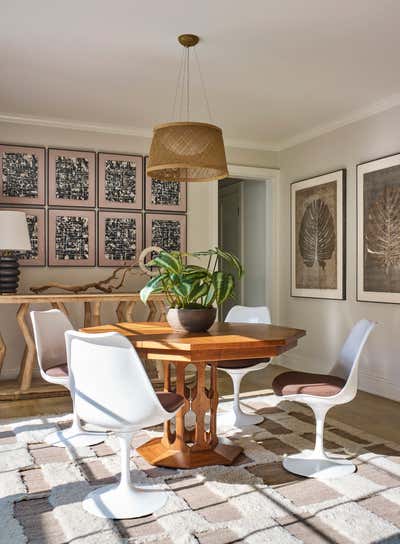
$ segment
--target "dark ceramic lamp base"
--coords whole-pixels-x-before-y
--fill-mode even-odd
[[[0,255],[0,294],[12,294],[17,292],[19,277],[20,274],[18,261],[15,255]]]

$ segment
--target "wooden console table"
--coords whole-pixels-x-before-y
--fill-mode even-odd
[[[29,312],[31,304],[47,304],[64,312],[69,315],[65,305],[69,303],[84,303],[84,327],[101,325],[100,317],[102,304],[108,302],[117,303],[116,314],[119,321],[132,322],[135,307],[142,304],[138,293],[116,293],[107,294],[100,293],[76,294],[30,294],[0,295],[0,305],[14,304],[18,305],[16,320],[25,342],[25,348],[20,367],[18,379],[0,381],[0,400],[9,400],[21,398],[33,398],[53,396],[59,396],[63,394],[69,394],[66,389],[56,385],[47,383],[42,380],[31,380],[36,362],[36,351],[29,320]],[[150,299],[148,305],[150,310],[147,320],[152,321],[165,321],[165,310],[164,299],[162,295],[153,295]],[[0,375],[7,349],[3,338],[0,332]]]

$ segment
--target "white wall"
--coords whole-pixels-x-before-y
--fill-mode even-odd
[[[108,134],[42,126],[31,126],[22,124],[0,123],[0,143],[5,143],[88,149],[98,151],[147,154],[150,146],[150,139],[116,134]],[[212,182],[210,183],[188,184],[188,215],[187,234],[188,250],[193,251],[206,249],[215,243],[213,225],[210,219],[210,211],[218,204],[213,202]],[[110,268],[32,268],[22,268],[19,292],[28,292],[31,285],[43,284],[48,281],[55,281],[80,284],[106,277],[110,272]],[[0,331],[7,345],[8,350],[1,378],[11,378],[15,376],[23,351],[24,343],[13,316],[18,306],[0,305]],[[263,151],[233,148],[227,148],[228,163],[236,164],[277,167],[278,154]],[[126,290],[137,291],[145,281],[141,276],[132,276],[126,284]],[[115,315],[110,309],[104,309],[103,318],[110,321],[115,320]],[[82,316],[73,314],[76,327],[82,322]]]
[[[293,365],[310,370],[325,370],[333,362],[349,328],[359,319],[365,317],[380,322],[369,341],[362,360],[360,385],[362,389],[400,401],[400,309],[398,305],[356,302],[356,165],[361,162],[400,152],[400,106],[393,109],[339,129],[310,141],[286,150],[280,154],[281,178],[281,221],[280,298],[280,313],[282,322],[307,330],[307,336],[301,340],[299,348],[286,357]],[[290,297],[290,241],[289,230],[290,222],[289,187],[291,182],[336,170],[341,168],[347,168],[347,300],[339,301],[303,299]]]

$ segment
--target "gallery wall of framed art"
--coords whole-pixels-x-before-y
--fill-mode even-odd
[[[32,252],[20,254],[20,266],[76,267],[112,267],[136,265],[141,251],[144,247],[155,244],[166,249],[186,250],[186,183],[159,182],[145,175],[146,158],[141,155],[79,149],[0,144],[0,209],[13,208],[26,212],[32,247]]]
[[[345,241],[346,233],[346,174],[345,170],[338,170],[326,174],[296,182],[291,184],[291,295],[298,297],[337,299],[345,299],[346,293],[345,267],[346,263]]]

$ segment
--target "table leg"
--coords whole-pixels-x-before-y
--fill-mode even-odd
[[[68,312],[66,308],[64,303],[60,302],[54,302],[50,305],[55,309],[57,309],[61,311],[68,317],[69,317]]]
[[[4,361],[6,353],[6,345],[1,335],[0,333],[0,374],[1,372]]]
[[[185,415],[190,409],[189,391],[185,385],[185,363],[176,363],[176,392],[185,397],[185,403],[176,415],[175,422],[175,432],[171,433],[171,426],[169,422],[164,424],[164,434],[162,438],[155,438],[136,449],[150,464],[175,468],[193,468],[210,465],[230,465],[242,451],[241,447],[235,445],[223,443],[217,439],[216,422],[218,403],[218,395],[216,363],[211,364],[211,385],[209,390],[206,389],[205,376],[207,362],[198,362],[197,367],[197,379],[195,389],[195,396],[192,400],[191,409],[196,413],[196,420],[194,432],[188,431],[185,427]],[[164,362],[164,390],[171,390],[170,373],[170,362]],[[208,432],[205,427],[204,416],[208,410],[210,414],[210,427]]]
[[[26,322],[26,318],[29,308],[29,304],[25,303],[21,304],[17,312],[17,322],[25,341],[26,346],[23,358],[21,363],[21,367],[19,375],[19,384],[21,393],[29,390],[31,385],[36,356],[36,350],[34,341],[29,328]]]

